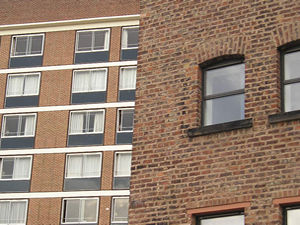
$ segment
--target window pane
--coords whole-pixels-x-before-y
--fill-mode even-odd
[[[97,222],[97,210],[98,212],[97,204],[97,200],[95,199],[88,199],[82,201],[85,201],[84,211],[84,215],[83,218],[84,222]]]
[[[67,170],[66,177],[81,177],[82,175],[82,170],[83,156],[81,155],[68,155],[67,166]]]
[[[42,48],[43,36],[41,35],[39,36],[31,36],[29,37],[30,47],[28,50],[29,50],[28,54],[41,54],[42,52]]]
[[[300,209],[291,209],[293,210],[288,210],[287,213],[287,225],[299,225],[300,217]]]
[[[28,37],[26,36],[22,36],[20,37],[15,37],[15,45],[14,54],[12,55],[16,56],[20,56],[25,55],[27,54],[26,50],[28,41]]]
[[[127,221],[128,219],[128,213],[129,199],[127,198],[115,198],[114,200],[113,198],[114,203],[113,208],[113,213],[112,220],[113,222],[122,221]]]
[[[65,211],[64,222],[80,222],[80,201],[79,199],[75,199],[73,200],[65,200]]]
[[[26,202],[11,202],[10,217],[10,224],[15,224],[13,223],[20,224],[25,224],[25,220],[26,206]]]
[[[2,163],[2,174],[1,178],[4,179],[12,179],[13,175],[14,163],[14,158],[3,158]]]
[[[25,79],[24,91],[24,95],[34,95],[38,94],[39,84],[39,75],[37,74],[33,75],[27,75],[24,77]]]
[[[91,45],[92,47],[92,32],[78,32],[78,38],[77,47],[77,51],[90,51],[92,50]]]
[[[71,115],[70,134],[79,133],[84,133],[85,122],[86,114],[85,112],[73,112]]]
[[[118,111],[120,112],[119,131],[132,131],[133,129],[133,123],[134,111],[133,109],[131,110],[122,110]]]
[[[284,90],[285,112],[287,112],[296,110],[300,110],[300,83],[295,83],[293,84],[285,85]]]
[[[106,89],[106,70],[92,70],[90,74],[90,85],[89,90],[92,91],[105,91]]]
[[[134,48],[138,47],[138,36],[139,28],[125,28],[124,30],[123,28],[122,39],[122,48]]]
[[[23,95],[24,80],[24,76],[9,76],[8,81],[7,94],[8,98],[10,96],[19,96]]]
[[[209,125],[228,122],[238,120],[244,119],[244,96],[245,95],[241,94],[240,95],[236,95],[225,97],[204,101],[204,114],[205,112],[204,119],[204,125]]]
[[[21,130],[19,135],[31,136],[34,135],[35,125],[35,117],[34,115],[31,115],[27,116],[21,116],[22,120]]]
[[[0,224],[8,224],[9,222],[9,208],[10,202],[6,201],[4,202],[0,202]]]
[[[293,79],[296,78],[300,78],[300,51],[296,51],[298,52],[294,52],[285,54],[284,59],[285,64],[284,67],[285,80]]]
[[[115,176],[130,176],[131,170],[131,153],[117,153],[116,155]]]
[[[239,65],[234,65],[216,69],[214,69],[206,71],[205,76],[205,96],[210,95],[224,93],[236,90],[243,89],[245,84],[244,81],[245,75],[244,74],[245,69],[245,65],[243,64],[237,64]]]
[[[136,87],[136,68],[122,68],[120,74],[120,81],[119,88],[120,90],[124,90],[135,89]]]
[[[32,158],[27,157],[23,158],[20,157],[16,158],[15,158],[13,178],[16,179],[28,179],[30,177],[31,159]]]
[[[89,132],[100,133],[98,132],[103,132],[104,128],[104,116],[103,112],[90,112],[89,128]]]
[[[87,154],[89,155],[85,155],[83,167],[83,176],[86,177],[95,177],[100,175],[100,155],[98,154]]]
[[[78,92],[85,92],[89,90],[89,77],[90,71],[75,71],[74,74],[73,84],[73,88],[72,89],[73,93]]]
[[[202,219],[201,221],[201,225],[244,225],[244,215],[238,215],[236,216],[229,216],[216,218],[206,219]]]
[[[5,131],[4,136],[17,136],[18,134],[18,128],[19,120],[19,116],[7,116],[9,117],[5,117]]]
[[[107,29],[106,31],[94,31],[94,43],[93,50],[103,50],[108,48],[106,38],[108,34],[108,33]]]

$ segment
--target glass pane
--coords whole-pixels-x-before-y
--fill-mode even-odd
[[[86,157],[85,158],[83,166],[83,176],[86,177],[95,177],[100,175],[100,155],[98,154],[89,154],[84,156]]]
[[[201,225],[244,225],[244,215],[238,215],[236,216],[229,216],[216,218],[206,219],[202,219],[201,221]]]
[[[127,198],[115,198],[114,200],[114,204],[112,221],[116,222],[119,221],[127,221],[128,219],[128,213],[129,199]]]
[[[243,89],[244,89],[245,83],[245,65],[243,64],[237,64],[239,65],[234,65],[206,71],[205,76],[205,96],[210,95],[224,93],[236,90]]]
[[[1,178],[4,179],[12,179],[13,175],[14,163],[14,158],[5,158],[1,161],[3,162],[2,169],[2,174]]]
[[[120,122],[119,131],[132,131],[133,129],[133,124],[134,110],[120,110]]]
[[[136,87],[136,68],[122,68],[120,74],[120,80],[119,89],[122,90],[126,90],[135,89]]]
[[[292,210],[288,210],[287,213],[287,225],[299,225],[300,217],[300,209],[294,209]]]
[[[10,217],[10,224],[25,224],[26,202],[11,202]]]
[[[285,54],[284,59],[285,64],[284,67],[285,80],[293,79],[296,78],[300,78],[300,51],[296,51],[298,52],[294,52]]]
[[[17,157],[19,158],[15,158],[13,178],[16,179],[28,179],[30,177],[31,159],[32,158],[27,157],[23,158],[21,157]]]
[[[109,31],[94,31],[94,44],[93,49],[96,50],[102,50],[107,49],[106,42],[106,36],[108,32]]]
[[[80,222],[80,201],[79,199],[75,199],[73,200],[65,200],[65,211],[64,222]]]
[[[4,202],[0,202],[0,224],[8,224],[9,222],[9,208],[10,202],[6,201]]]
[[[33,36],[29,37],[30,39],[30,48],[28,54],[41,54],[42,52],[42,48],[43,36],[41,35],[39,36]]]
[[[92,91],[105,91],[106,89],[106,71],[104,70],[92,70],[90,76],[90,86],[89,90]]]
[[[127,29],[128,39],[127,48],[133,48],[138,47],[138,36],[139,28],[129,28],[131,29]]]
[[[130,176],[131,170],[131,153],[117,153],[116,156],[115,177],[116,176]]]
[[[296,110],[300,110],[300,83],[295,83],[293,84],[285,85],[284,90],[285,112],[287,112]]]
[[[34,95],[38,94],[39,84],[39,75],[26,75],[25,77],[24,94],[25,95]]]
[[[238,120],[244,119],[244,96],[245,95],[241,94],[240,95],[236,95],[208,100],[204,102],[204,125],[209,125],[223,123]]]
[[[91,45],[92,47],[92,32],[79,32],[78,34],[77,51],[90,51],[92,50]]]
[[[9,117],[5,117],[5,131],[4,136],[17,136],[19,135],[18,132],[19,116],[7,116]]]
[[[67,170],[66,177],[81,177],[82,175],[82,170],[83,156],[81,155],[69,155],[67,159]]]
[[[70,134],[81,133],[83,133],[85,128],[86,114],[85,112],[72,112],[71,115],[71,121],[70,126],[71,126],[70,130]]]
[[[24,80],[24,76],[9,76],[8,80],[7,95],[8,96],[19,96],[23,95]]]
[[[89,90],[89,79],[90,71],[75,71],[74,76],[73,83],[73,87],[72,89],[73,93],[78,92],[85,92]]]
[[[87,200],[83,200],[85,201],[84,214],[83,221],[86,222],[97,222],[97,210],[98,212],[97,204],[97,200],[95,199],[91,199]]]
[[[15,37],[15,45],[14,54],[15,56],[19,56],[26,55],[27,54],[26,50],[28,41],[28,37],[27,36],[24,36],[20,37]]]

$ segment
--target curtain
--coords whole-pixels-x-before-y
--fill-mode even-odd
[[[10,221],[8,221],[9,217],[9,208],[10,202],[6,201],[4,202],[0,202],[0,224],[6,224]]]
[[[104,116],[103,112],[95,112],[94,127],[94,132],[103,132],[104,128]]]
[[[74,199],[70,200],[65,200],[65,206],[66,208],[64,218],[64,222],[81,222],[80,215],[80,200],[78,199]]]
[[[7,91],[7,96],[18,96],[23,95],[23,88],[24,76],[9,76]]]
[[[73,81],[73,86],[72,91],[73,93],[80,92],[85,92],[89,90],[89,71],[75,71]]]
[[[100,168],[100,155],[98,154],[93,154],[91,155],[84,155],[83,171],[83,175],[84,177],[99,176]]]
[[[83,159],[82,155],[69,155],[68,157],[67,172],[66,176],[69,177],[81,177],[82,175],[82,164]]]
[[[131,154],[129,153],[118,153],[116,157],[117,158],[116,163],[116,167],[115,176],[130,176],[131,164]]]
[[[31,115],[33,116],[22,116],[22,120],[25,119],[25,124],[24,135],[26,136],[30,135],[34,135],[34,131],[35,125],[34,120],[35,122],[35,116]]]
[[[39,84],[39,75],[26,75],[25,78],[24,95],[36,95],[38,92],[39,86],[38,88]]]
[[[124,49],[128,48],[128,30],[127,29],[123,29],[122,32],[122,49]]]
[[[13,178],[16,179],[28,179],[29,177],[30,168],[31,164],[31,158],[27,157],[25,158],[15,158],[14,163],[14,169]]]
[[[85,113],[72,113],[71,116],[71,128],[70,132],[71,134],[78,133],[83,133],[84,125],[84,116],[87,114]]]
[[[120,90],[135,89],[136,87],[136,67],[132,68],[122,68],[121,70],[120,77],[120,81],[119,88]]]
[[[92,70],[90,74],[90,91],[96,91],[94,90],[101,91],[105,91],[106,89],[106,70]]]
[[[19,201],[21,202],[11,202],[10,217],[10,223],[18,223],[20,224],[25,223],[26,204],[26,202],[22,201],[23,202]]]
[[[127,221],[128,219],[128,213],[129,199],[127,198],[114,198],[113,201],[113,216],[112,220],[115,221]]]

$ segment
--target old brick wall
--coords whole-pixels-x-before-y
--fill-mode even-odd
[[[281,207],[272,200],[279,198],[299,196],[300,186],[300,120],[269,124],[268,115],[280,113],[280,67],[278,46],[300,38],[300,5],[298,0],[285,1],[279,0],[268,1],[256,0],[245,1],[237,0],[191,0],[187,1],[179,0],[173,1],[141,0],[141,14],[136,106],[133,151],[129,224],[143,225],[192,224],[192,218],[186,211],[193,209],[245,202],[250,202],[250,206],[245,209],[245,224],[265,225],[267,224],[278,225],[282,224]],[[201,126],[201,99],[202,75],[198,64],[219,56],[241,53],[245,58],[245,119],[252,118],[254,123],[251,128],[223,132],[191,138],[187,136],[187,129]]]

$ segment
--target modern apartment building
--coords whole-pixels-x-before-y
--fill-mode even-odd
[[[175,0],[171,1],[141,0],[140,5],[141,10],[137,88],[130,197],[129,225],[283,225],[300,225],[300,59],[300,0]]]
[[[57,225],[78,224],[121,225],[128,223],[129,187],[135,99],[135,85],[137,65],[137,56],[139,21],[139,1],[132,0],[120,1],[75,0],[43,1],[38,0],[0,1],[0,102],[1,128],[0,151],[0,224],[37,225],[46,224]]]

